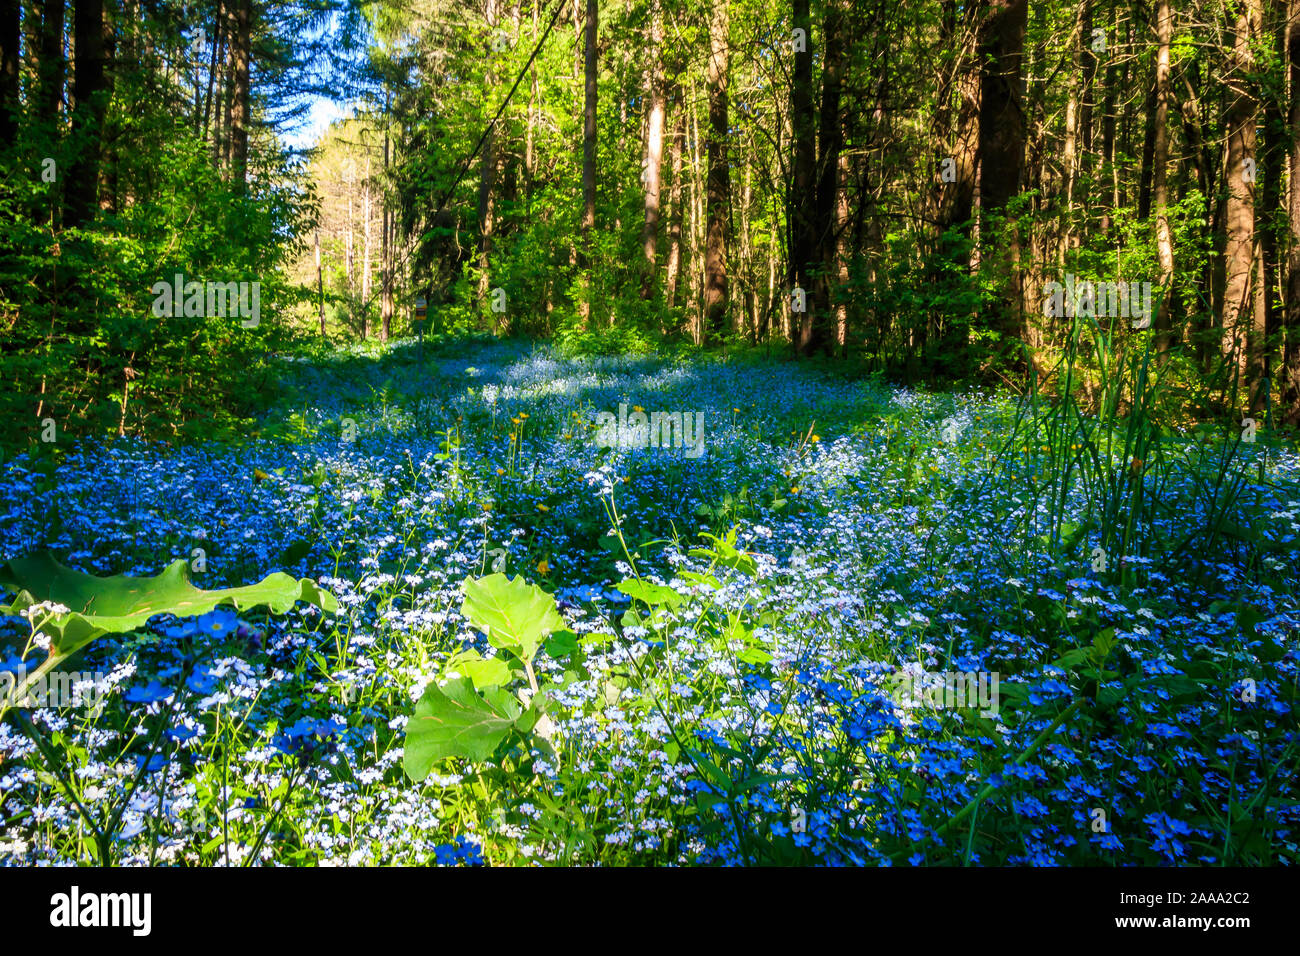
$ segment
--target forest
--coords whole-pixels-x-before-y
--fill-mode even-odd
[[[1300,0],[71,0],[0,0],[0,603],[0,865],[835,865],[1270,866],[1300,861],[1297,706],[1300,658]]]

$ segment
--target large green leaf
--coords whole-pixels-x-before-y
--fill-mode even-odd
[[[496,647],[510,650],[526,662],[531,662],[539,645],[546,636],[565,627],[564,621],[556,609],[554,597],[535,585],[529,585],[520,576],[510,580],[503,573],[495,573],[480,579],[466,582],[462,612],[472,624],[486,632],[490,643]]]
[[[468,650],[456,655],[448,663],[448,669],[469,678],[478,690],[493,686],[506,686],[514,679],[508,661],[499,656],[484,660],[475,650]]]
[[[408,722],[403,761],[405,772],[416,782],[425,780],[433,764],[449,757],[460,757],[477,762],[487,761],[515,727],[522,709],[514,696],[495,687],[486,700],[476,692],[470,678],[461,676],[440,687],[431,684],[425,691]]]
[[[69,612],[54,615],[40,624],[40,630],[51,638],[51,656],[66,657],[103,634],[127,632],[142,627],[154,615],[169,614],[184,618],[203,614],[220,605],[231,605],[240,610],[266,605],[274,613],[285,613],[300,599],[332,612],[337,610],[337,599],[308,579],[297,580],[283,572],[273,573],[257,584],[210,591],[196,588],[188,583],[188,562],[179,559],[160,574],[150,577],[113,576],[103,578],[68,569],[46,551],[11,560],[0,568],[0,586],[17,593],[10,605],[0,605],[0,614],[16,614],[38,603],[53,602],[69,608]]]
[[[683,604],[684,598],[672,588],[647,582],[633,578],[621,582],[617,585],[617,589],[632,598],[643,602],[649,605],[665,605],[671,608],[675,608]]]

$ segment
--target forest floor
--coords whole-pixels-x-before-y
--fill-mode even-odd
[[[208,864],[549,863],[1239,864],[1296,862],[1300,827],[1296,718],[1300,461],[1294,449],[1188,435],[1171,442],[1157,474],[1115,455],[1100,470],[1144,491],[1140,513],[1098,513],[1096,492],[1045,462],[1019,400],[1003,394],[929,394],[762,358],[566,358],[545,347],[503,343],[424,351],[410,341],[285,362],[283,402],[265,412],[263,429],[240,444],[80,443],[49,468],[23,456],[0,466],[0,556],[48,548],[69,565],[94,574],[152,575],[185,558],[203,589],[248,584],[275,570],[313,579],[339,599],[338,611],[212,612],[187,625],[165,616],[127,636],[100,640],[68,667],[97,676],[101,706],[34,709],[27,724],[0,723],[0,863],[184,862]],[[464,605],[466,581],[500,573],[542,588],[562,620],[524,668]],[[483,754],[434,760],[413,782],[402,756],[414,708],[446,704],[438,685],[470,694],[466,712],[496,708]],[[683,447],[632,447],[642,435],[619,425],[627,447],[599,448],[601,412],[630,415],[683,414]],[[28,624],[10,617],[0,632],[11,672],[22,666]],[[1130,554],[1106,554],[1105,527],[1127,527]]]

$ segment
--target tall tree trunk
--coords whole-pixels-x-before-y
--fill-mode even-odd
[[[1227,86],[1224,124],[1227,138],[1226,195],[1223,259],[1224,279],[1222,290],[1222,349],[1247,376],[1247,384],[1252,388],[1262,376],[1262,338],[1262,317],[1258,336],[1255,329],[1255,307],[1260,287],[1257,274],[1253,168],[1256,148],[1257,103],[1248,75],[1254,63],[1251,47],[1260,31],[1260,0],[1244,0],[1239,5],[1233,32],[1234,40]]]
[[[323,286],[323,276],[321,254],[321,227],[318,223],[315,233],[315,259],[318,287],[318,316],[321,336],[323,337],[327,335],[326,323],[325,302]]]
[[[102,136],[109,86],[106,63],[104,0],[76,0],[74,7],[75,68],[73,86],[74,107],[71,134],[75,157],[66,184],[67,209],[65,223],[70,226],[81,226],[91,219],[95,207],[102,150]]]
[[[674,127],[670,142],[670,163],[672,180],[669,195],[668,232],[668,249],[665,270],[665,296],[667,308],[671,310],[675,307],[680,281],[681,245],[684,200],[682,186],[686,109],[679,92],[675,98],[676,103]]]
[[[380,335],[381,341],[387,342],[391,333],[391,324],[394,308],[392,263],[393,259],[392,224],[393,214],[390,210],[387,195],[381,195],[382,218],[381,227],[380,277],[381,281],[381,326]],[[387,117],[389,116],[390,96],[386,92],[385,99],[385,126],[383,148],[383,159],[384,181],[388,182],[388,172],[390,157],[390,139],[387,127]]]
[[[490,255],[492,248],[495,218],[497,155],[495,130],[489,130],[485,138],[480,159],[480,179],[478,195],[479,259],[479,273],[477,293],[481,309],[486,305],[490,284]],[[499,19],[496,0],[485,0],[485,19],[488,29],[485,51],[486,61],[491,64],[493,56],[493,46],[496,41],[494,31]],[[492,97],[491,90],[496,84],[496,76],[490,67],[485,71],[484,82],[487,89],[485,100],[489,109]]]
[[[527,220],[531,226],[532,220],[532,201],[535,172],[535,153],[536,119],[540,97],[539,81],[535,62],[530,68],[530,91],[526,123],[524,162],[524,178],[525,212]],[[540,4],[535,1],[532,5],[532,22],[531,41],[535,44],[538,39]]]
[[[1287,201],[1290,245],[1287,265],[1285,317],[1285,347],[1280,377],[1281,399],[1287,422],[1294,426],[1300,425],[1300,0],[1290,0],[1287,5],[1289,30],[1287,44],[1289,77],[1290,81],[1288,123],[1291,135],[1290,166]]]
[[[230,116],[230,177],[237,191],[243,193],[246,189],[249,125],[251,121],[250,76],[251,39],[254,19],[253,0],[234,0],[230,50],[232,58],[232,81]]]
[[[945,179],[939,218],[939,230],[944,257],[955,265],[959,275],[968,275],[971,265],[972,223],[977,182],[981,86],[978,53],[979,5],[966,4],[964,11],[965,20],[961,38],[956,37],[957,26],[955,14],[950,32],[960,47],[955,90],[958,99],[956,125],[950,150],[951,172]],[[969,336],[969,316],[953,316],[950,333],[945,337],[953,352],[964,352]],[[956,227],[957,234],[943,237]]]
[[[789,245],[791,289],[802,289],[805,311],[791,314],[794,346],[798,354],[807,355],[818,346],[814,339],[811,287],[811,278],[816,256],[816,239],[813,209],[815,198],[816,132],[813,107],[812,68],[812,32],[809,0],[793,0],[794,48],[794,65],[791,89],[791,118],[794,147],[792,186],[788,199],[787,219],[791,233]]]
[[[580,313],[585,326],[590,324],[594,282],[589,272],[593,259],[596,198],[597,118],[597,62],[598,0],[587,0],[584,51],[583,161],[582,168],[583,206],[581,224],[581,253],[579,261],[580,270],[587,273],[587,288],[580,306]]]
[[[705,266],[704,300],[703,304],[706,339],[713,339],[725,329],[729,294],[727,253],[730,239],[730,173],[728,163],[728,145],[729,21],[727,0],[713,0],[709,26],[710,52],[706,73],[708,89],[709,117]]]
[[[1262,311],[1263,335],[1257,346],[1261,385],[1252,391],[1252,411],[1259,411],[1267,401],[1274,376],[1274,358],[1281,331],[1281,312],[1278,301],[1279,251],[1285,241],[1285,225],[1276,214],[1282,204],[1281,190],[1286,158],[1286,136],[1283,95],[1281,91],[1269,91],[1266,96],[1263,120],[1263,145],[1259,158],[1259,170],[1262,181],[1260,215],[1258,227],[1261,264],[1260,307]],[[1261,23],[1273,45],[1278,64],[1285,63],[1287,45],[1285,0],[1268,0]]]
[[[1083,110],[1084,63],[1094,61],[1089,46],[1092,37],[1085,31],[1091,20],[1091,0],[1082,0],[1077,12],[1073,40],[1072,63],[1066,107],[1063,152],[1063,165],[1065,205],[1061,242],[1061,263],[1064,263],[1064,253],[1075,246],[1076,238],[1074,231],[1075,192],[1080,166],[1078,150]]]
[[[347,161],[345,186],[347,198],[347,228],[345,252],[345,270],[347,291],[350,309],[355,300],[354,289],[354,243],[355,226],[354,205],[355,161],[350,158]]]
[[[1173,298],[1174,252],[1168,205],[1167,171],[1169,151],[1169,109],[1172,93],[1170,79],[1170,49],[1172,37],[1172,14],[1168,0],[1157,0],[1155,13],[1157,40],[1154,93],[1155,102],[1152,144],[1152,188],[1155,206],[1157,251],[1162,292],[1156,317],[1159,350],[1162,356],[1167,355],[1175,340],[1171,325],[1171,303]]]
[[[361,320],[361,337],[364,341],[368,336],[370,309],[372,245],[371,240],[371,226],[372,198],[370,174],[370,159],[367,159],[363,191],[363,254],[361,304],[362,309]]]
[[[63,43],[65,15],[65,0],[44,0],[42,7],[42,18],[39,47],[39,79],[36,109],[40,126],[52,140],[57,139],[59,126],[58,115],[64,92],[66,65]]]
[[[650,13],[649,86],[649,113],[647,122],[644,179],[644,222],[642,232],[642,250],[646,268],[641,297],[648,299],[654,298],[657,275],[657,239],[660,209],[661,174],[665,112],[665,95],[661,53],[663,38],[661,0],[652,0]]]
[[[833,254],[828,273],[834,276],[838,288],[841,292],[834,303],[834,314],[836,326],[836,342],[840,354],[844,355],[848,342],[848,307],[845,293],[849,279],[849,236],[850,214],[848,191],[850,172],[848,156],[842,152],[838,155],[835,200],[834,231],[835,236]]]
[[[1007,206],[1020,190],[1026,129],[1021,110],[1021,66],[1029,0],[991,0],[989,14],[982,32],[981,54],[984,65],[981,81],[980,154],[980,184],[981,204],[986,223],[997,217],[1003,221],[999,237],[984,229],[981,240],[988,244],[981,260],[990,266],[1000,289],[990,324],[1008,338],[1023,338],[1019,271],[1020,247],[1019,225],[1008,213]]]
[[[845,38],[847,27],[846,0],[827,0],[824,24],[824,53],[822,98],[819,121],[819,150],[814,205],[814,232],[817,244],[816,257],[820,274],[816,282],[812,318],[812,336],[805,351],[819,350],[830,352],[838,339],[837,316],[832,309],[833,288],[839,284],[837,210],[842,186],[840,158],[844,136],[840,109],[845,65]]]

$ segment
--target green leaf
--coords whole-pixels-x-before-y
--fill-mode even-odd
[[[0,570],[0,586],[16,592],[14,600],[7,606],[0,605],[0,614],[14,614],[41,602],[54,602],[69,608],[69,613],[54,615],[40,625],[40,630],[51,638],[51,656],[66,657],[104,634],[128,632],[141,627],[158,614],[170,614],[183,618],[204,614],[219,605],[232,605],[240,611],[264,605],[274,613],[286,613],[299,599],[333,613],[338,607],[336,599],[309,579],[297,580],[284,572],[275,572],[256,584],[210,591],[196,588],[188,583],[188,563],[180,558],[160,574],[150,577],[113,576],[100,578],[64,567],[46,551],[8,561]]]
[[[672,588],[643,581],[634,578],[622,581],[617,585],[617,589],[635,600],[639,600],[648,605],[665,605],[670,608],[677,608],[685,599]]]
[[[563,630],[554,634],[545,644],[545,649],[550,656],[557,659],[571,655],[579,649],[579,640],[576,634],[569,630]]]
[[[539,645],[546,635],[564,628],[564,621],[556,609],[554,597],[535,585],[529,585],[520,576],[510,580],[503,573],[497,573],[475,580],[467,580],[464,587],[466,595],[461,611],[472,624],[486,632],[489,641],[493,646],[511,651],[525,661],[531,662]]]
[[[476,651],[467,651],[452,658],[448,663],[448,670],[453,670],[465,677],[469,678],[477,689],[482,690],[487,687],[508,685],[514,677],[506,660],[500,657],[484,659]]]
[[[514,701],[513,696],[497,688],[490,701],[475,692],[472,682],[467,676],[450,681],[441,688],[435,685],[427,688],[408,723],[403,758],[404,770],[413,781],[420,782],[426,778],[434,764],[449,757],[460,757],[477,762],[487,761],[515,727],[520,708],[515,701],[512,714],[504,698]]]

